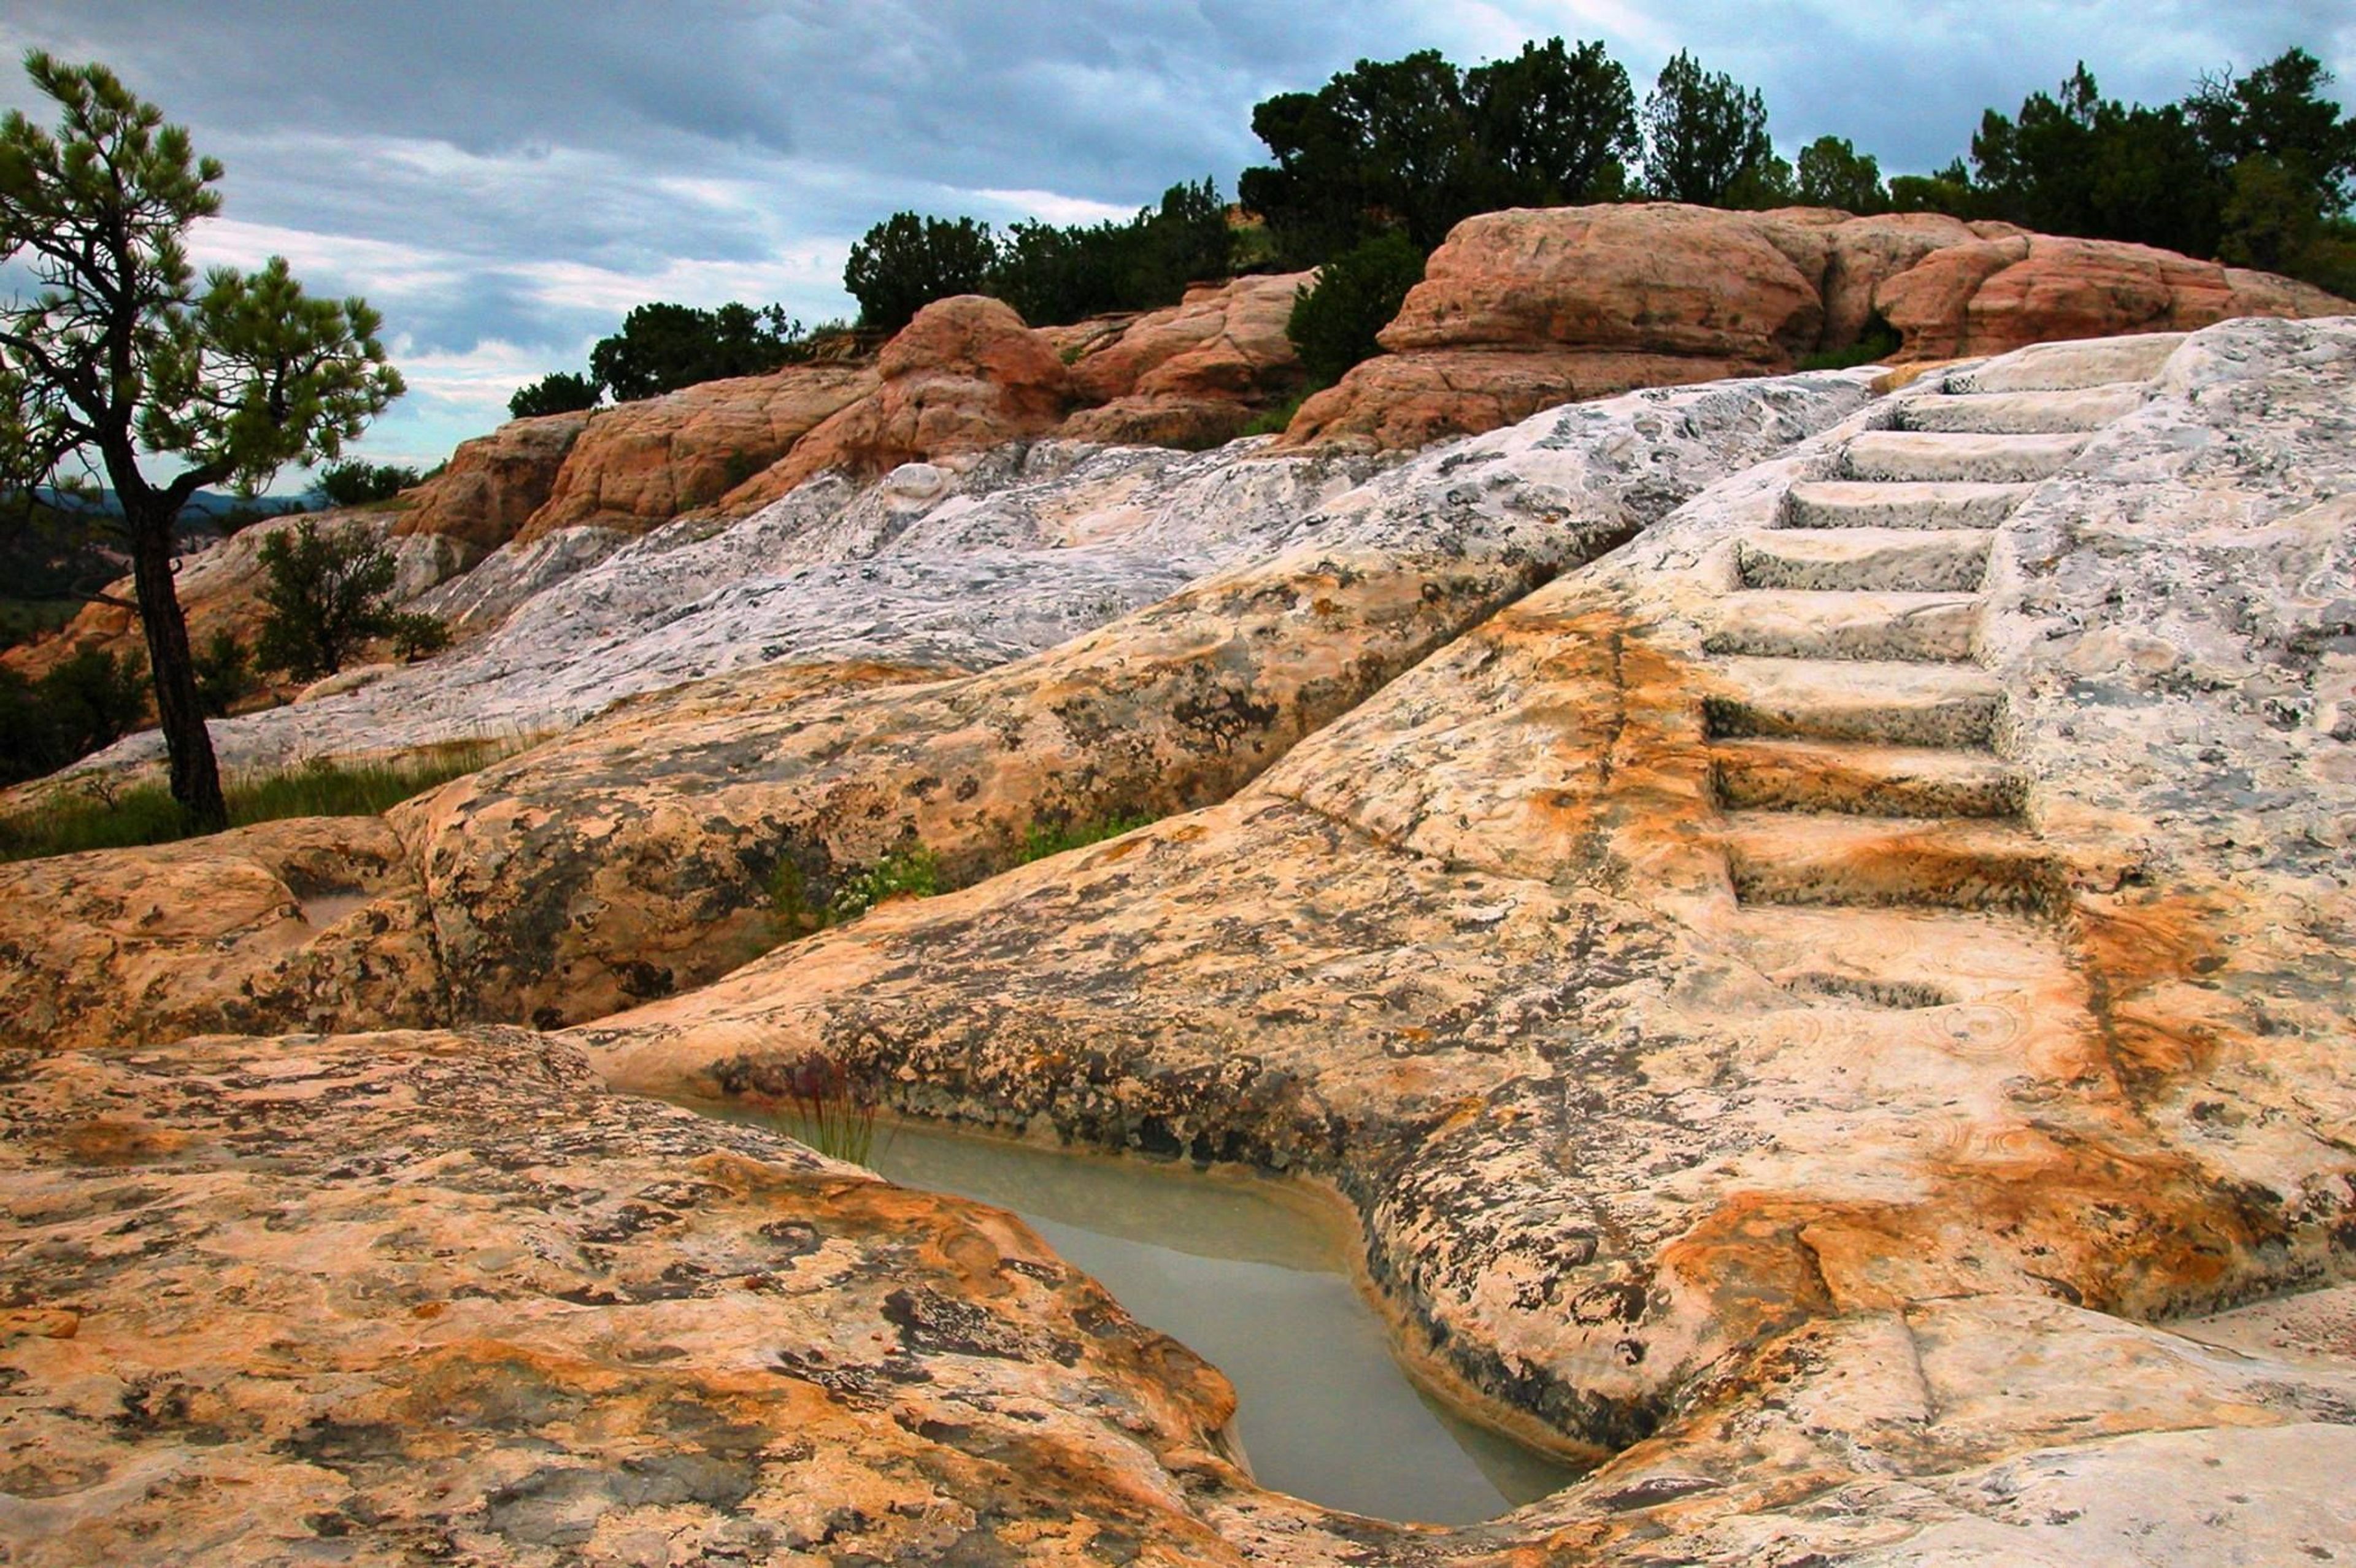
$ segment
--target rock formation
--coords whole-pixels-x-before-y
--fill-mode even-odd
[[[988,668],[758,657],[606,716],[378,822],[288,824],[172,849],[71,858],[0,871],[8,1213],[0,1219],[0,1546],[13,1561],[780,1560],[790,1555],[1340,1564],[2327,1562],[2356,1534],[2356,1042],[2346,1008],[2356,915],[2356,451],[2347,440],[2356,323],[2343,318],[2053,345],[1938,369],[1882,398],[1865,371],[1748,379],[1577,405],[1368,473],[1333,456],[1079,453],[1048,443],[864,487],[823,479],[732,527],[661,528],[522,603],[485,643],[530,687],[555,678],[519,649],[572,623],[638,649],[593,677],[621,695],[665,581],[723,601],[723,570],[851,634],[828,571],[883,571],[882,539],[1025,539],[1034,574],[1104,546],[1211,561],[1168,601]],[[1220,1432],[1231,1397],[1214,1371],[1130,1321],[1005,1215],[897,1191],[779,1140],[632,1096],[774,1093],[819,1048],[907,1109],[1102,1148],[1247,1161],[1328,1181],[1358,1211],[1370,1277],[1416,1351],[1483,1396],[1600,1451],[1586,1479],[1494,1522],[1449,1531],[1381,1524],[1259,1490]],[[984,880],[790,943],[708,985],[541,1037],[457,1017],[496,1006],[576,1018],[631,991],[632,950],[692,985],[787,854],[853,861],[915,831]],[[1142,786],[1182,812],[1104,843],[1007,870],[985,850],[1025,814],[1124,807]],[[424,676],[408,672],[291,713],[422,723]],[[366,1033],[418,998],[446,1031]]]
[[[2315,316],[2347,310],[2348,304],[2308,285],[2128,244],[2035,236],[2010,226],[1920,214],[1860,218],[1809,208],[1751,213],[1659,203],[1502,211],[1468,219],[1449,234],[1380,342],[1387,351],[1304,404],[1284,441],[1404,449],[1512,421],[1552,402],[1724,376],[1783,373],[1810,354],[1850,348],[1877,315],[1901,335],[1901,361],[1993,354],[2042,341],[2198,327],[2235,316]]]
[[[1220,286],[1197,286],[1174,308],[1142,315],[1108,337],[1079,337],[1070,377],[1076,392],[1093,405],[1068,417],[1059,431],[1066,438],[1088,442],[1205,447],[1236,437],[1258,410],[1281,400],[1299,387],[1305,377],[1286,330],[1297,292],[1311,273],[1246,277]]]
[[[409,494],[410,506],[397,516],[391,530],[396,536],[433,535],[458,540],[479,553],[494,549],[514,537],[550,498],[561,472],[591,420],[586,411],[509,421],[489,434],[460,444],[444,470]]]

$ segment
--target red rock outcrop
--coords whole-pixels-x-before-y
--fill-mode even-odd
[[[1664,203],[1499,211],[1458,224],[1380,341],[1387,350],[1303,405],[1283,443],[1398,448],[1497,427],[1553,402],[1737,375],[1783,373],[1810,354],[1855,346],[1877,315],[1901,335],[1901,361],[1993,354],[2042,341],[2196,327],[2240,315],[2309,316],[2347,311],[2348,304],[2304,284],[2125,243],[2034,236],[2006,223],[1970,223],[1934,213],[1861,217],[1804,208],[1748,214]]]
[[[732,508],[763,505],[821,471],[840,470],[872,477],[903,463],[975,452],[1049,431],[1061,420],[1073,397],[1070,379],[1056,347],[1003,303],[982,295],[962,295],[928,304],[883,350],[875,366],[881,383],[813,429],[779,461],[727,498]]]
[[[1297,291],[1310,273],[1245,277],[1222,284],[1195,286],[1177,306],[1139,315],[1114,335],[1070,333],[1058,347],[1076,354],[1070,373],[1074,390],[1083,400],[1096,404],[1067,419],[1060,433],[1092,442],[1190,446],[1210,445],[1239,434],[1257,411],[1297,388],[1305,375],[1285,329]]]
[[[701,506],[716,503],[732,511],[749,510],[761,500],[732,507],[730,495],[792,450],[808,432],[876,387],[876,374],[863,366],[791,366],[768,375],[713,380],[594,414],[547,496],[516,536],[527,542],[568,527],[596,526],[639,533]]]
[[[509,421],[487,435],[459,444],[444,471],[411,493],[412,504],[396,521],[391,531],[398,536],[434,534],[454,539],[485,551],[509,540],[550,497],[560,472],[592,418],[585,411]]]

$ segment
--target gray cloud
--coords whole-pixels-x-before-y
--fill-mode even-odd
[[[1983,107],[2012,107],[2087,59],[2110,94],[2152,101],[2179,97],[2202,69],[2251,65],[2301,42],[2346,77],[2356,70],[2356,21],[2342,0],[1917,0],[1901,18],[1844,0],[1351,0],[1281,8],[1258,0],[990,0],[739,3],[321,5],[315,0],[17,0],[0,22],[0,47],[105,59],[229,164],[226,219],[201,253],[237,261],[284,250],[316,289],[364,293],[384,311],[415,392],[370,435],[372,453],[429,460],[499,417],[507,389],[543,369],[579,366],[588,344],[641,299],[780,301],[809,320],[849,311],[839,276],[850,240],[900,207],[994,219],[1128,209],[1177,180],[1213,176],[1226,187],[1261,150],[1248,130],[1250,104],[1280,90],[1312,87],[1353,61],[1435,46],[1464,63],[1512,51],[1525,37],[1603,37],[1643,88],[1676,47],[1765,91],[1777,139],[1791,148],[1825,131],[1848,136],[1894,171],[1932,167],[1965,151]],[[0,103],[39,110],[14,73],[0,78]]]

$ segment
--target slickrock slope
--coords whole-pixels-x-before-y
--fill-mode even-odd
[[[2203,1456],[2349,1452],[2356,1404],[2319,1392],[2254,1422],[2324,1421],[2317,1444],[2082,1439],[2242,1424],[2203,1353],[2115,1320],[2167,1320],[2356,1272],[2356,1054],[2348,1017],[2356,779],[2346,740],[2356,555],[2356,326],[2342,320],[2045,348],[1945,377],[1700,496],[1619,553],[1516,603],[1307,742],[1233,802],[783,949],[714,987],[578,1032],[618,1083],[757,1091],[812,1046],[856,1060],[910,1107],[1106,1144],[1304,1168],[1342,1184],[1366,1219],[1372,1269],[1433,1352],[1500,1398],[1607,1445],[1652,1437],[1567,1499],[1581,1545],[1615,1538],[1597,1511],[1707,1495],[1665,1519],[1796,1508],[1776,1529],[1909,1562],[2002,1541],[2019,1561],[2113,1561],[2109,1522],[2076,1535],[1987,1500],[2009,1484],[2154,1528],[2145,1562],[2284,1557],[2347,1526],[2344,1502],[2206,1513],[2173,1499],[2218,1498]],[[1811,1476],[1751,1473],[1763,1387],[1781,1383],[1844,1456]],[[1883,1494],[1852,1534],[1824,1512],[1856,1470],[1941,1477],[1934,1495],[1979,1521],[1942,1527]],[[2070,1393],[2031,1377],[2021,1425],[1998,1413],[2001,1368],[2083,1357],[2115,1368]],[[2153,1357],[2162,1381],[2115,1396],[2088,1390]]]
[[[460,443],[443,472],[409,493],[412,505],[397,516],[391,530],[396,536],[425,534],[457,539],[481,552],[491,551],[516,536],[548,500],[567,461],[592,421],[585,411],[509,421],[488,435]]]
[[[1812,208],[1747,213],[1662,203],[1500,211],[1471,218],[1453,229],[1380,340],[1387,351],[1302,406],[1284,443],[1397,449],[1499,426],[1556,401],[1718,377],[1783,373],[1809,353],[1849,348],[1878,315],[1901,334],[1901,361],[1988,355],[2042,341],[2199,327],[2235,316],[2317,316],[2348,310],[2349,304],[2306,284],[2134,245],[2032,235],[2013,227],[1919,213],[1861,218]]]
[[[1619,541],[1714,479],[1827,425],[1865,400],[1862,374],[1660,393],[1573,408],[1347,486],[1351,466],[1315,457],[1267,462],[1132,451],[1097,453],[1027,483],[929,490],[913,504],[893,482],[854,497],[839,483],[805,487],[780,506],[709,539],[665,529],[530,602],[477,650],[392,675],[352,695],[222,725],[226,756],[328,739],[384,748],[551,712],[570,693],[585,708],[720,668],[736,675],[650,696],[398,812],[394,820],[432,914],[433,946],[421,955],[405,909],[352,914],[313,934],[279,918],[145,934],[103,914],[160,873],[145,851],[106,853],[0,869],[0,955],[24,981],[0,1007],[27,1040],[163,1039],[177,1029],[316,1027],[336,1018],[310,976],[399,966],[450,1010],[402,1020],[577,1021],[713,977],[788,933],[772,898],[781,867],[816,909],[841,880],[913,837],[965,880],[1011,861],[1029,827],[1192,808],[1226,797],[1321,725],[1514,596]],[[1046,651],[1005,663],[1006,619],[1076,581],[1097,596],[1160,600],[1076,639],[1051,621],[1033,635]],[[800,552],[843,553],[882,540],[895,563],[777,571]],[[1186,556],[1243,562],[1184,584]],[[923,609],[891,593],[910,577],[935,584]],[[357,1027],[376,1016],[362,1003],[334,1027]],[[956,661],[1000,667],[941,679]],[[175,965],[183,941],[206,961]]]
[[[17,1561],[461,1557],[503,1564],[860,1555],[947,1561],[1192,1560],[1288,1564],[2145,1564],[2330,1562],[2356,1537],[2356,1037],[2347,1009],[2356,920],[2356,320],[2051,346],[1941,371],[1860,408],[1864,375],[1736,382],[1583,405],[1440,451],[1245,530],[1259,556],[1051,653],[944,680],[879,667],[862,693],[809,692],[824,668],[749,670],[642,702],[399,816],[444,965],[452,962],[423,833],[498,889],[529,882],[501,867],[590,867],[594,895],[553,901],[547,961],[597,987],[607,911],[645,895],[644,941],[766,820],[916,822],[963,854],[1049,778],[1001,727],[1119,689],[1123,645],[1166,672],[1223,624],[1244,678],[1292,683],[1284,723],[1316,709],[1308,674],[1415,643],[1480,594],[1408,607],[1396,577],[1499,582],[1462,630],[1213,806],[807,938],[698,990],[562,1032],[169,1040],[212,998],[89,999],[0,1066],[12,1205],[0,1231],[0,1538]],[[1222,1447],[1216,1377],[1122,1318],[1002,1216],[898,1193],[772,1140],[607,1092],[768,1092],[814,1046],[857,1067],[905,1106],[1085,1144],[1250,1161],[1322,1177],[1362,1215],[1370,1272],[1416,1351],[1490,1398],[1610,1452],[1586,1480],[1501,1520],[1451,1531],[1377,1525],[1256,1490]],[[1160,492],[1100,453],[1068,471],[1106,509],[1060,512],[1053,485],[961,491],[926,526],[1175,528],[1176,514],[1114,506],[1269,463],[1172,458]],[[0,901],[138,930],[137,856],[60,861]],[[231,839],[255,929],[286,918],[294,843]],[[925,758],[998,756],[969,818]],[[865,804],[819,805],[866,749],[888,760]],[[1296,581],[1316,561],[1344,614],[1337,642]],[[796,721],[832,716],[878,741],[834,753]],[[357,941],[340,974],[410,959]],[[253,976],[234,934],[205,962]]]
[[[597,528],[640,533],[697,507],[713,504],[737,517],[775,496],[733,495],[792,450],[804,436],[877,386],[876,372],[862,366],[790,366],[773,374],[706,382],[654,399],[626,403],[591,416],[542,501],[520,525],[486,542],[494,546],[513,538],[528,545],[564,528]]]

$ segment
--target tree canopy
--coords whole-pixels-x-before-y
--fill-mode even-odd
[[[1743,88],[1727,74],[1705,72],[1695,57],[1682,50],[1665,66],[1643,109],[1644,162],[1646,190],[1662,199],[1711,206],[1727,206],[1747,181],[1753,187],[1774,184],[1774,152],[1767,132],[1767,113],[1762,93]]]
[[[509,406],[512,417],[520,419],[585,411],[597,406],[604,389],[592,377],[561,371],[550,373],[539,381],[523,387],[511,396]]]
[[[851,247],[844,275],[845,288],[862,305],[862,325],[884,331],[898,331],[926,304],[943,297],[980,292],[999,257],[990,225],[964,216],[948,220],[903,211],[876,225]]]
[[[619,332],[598,341],[590,356],[592,385],[603,385],[619,402],[647,398],[712,379],[766,373],[788,362],[802,336],[800,326],[776,304],[759,309],[734,301],[709,310],[669,303],[641,304],[627,315]]]
[[[172,582],[174,519],[198,488],[224,483],[256,491],[283,465],[332,460],[403,387],[377,338],[380,319],[363,301],[309,298],[279,257],[254,272],[216,267],[198,286],[183,241],[190,225],[219,211],[222,167],[101,64],[66,65],[36,49],[24,61],[35,89],[59,111],[54,134],[14,110],[0,123],[0,258],[28,270],[35,290],[0,305],[0,484],[28,487],[65,475],[102,475],[119,500],[177,800],[208,828],[227,821],[182,613]],[[169,479],[150,481],[142,462],[177,464]]]

